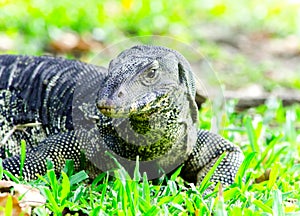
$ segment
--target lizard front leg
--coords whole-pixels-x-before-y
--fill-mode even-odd
[[[68,132],[51,136],[40,142],[38,146],[37,146],[26,151],[26,157],[23,169],[23,179],[28,180],[37,179],[37,174],[42,175],[46,174],[47,168],[47,160],[51,160],[54,166],[55,171],[58,172],[64,167],[66,160],[73,160],[75,169],[80,167],[80,163],[81,147],[82,140],[79,140],[74,131]],[[20,176],[20,155],[16,155],[14,156],[3,160],[3,169],[4,169],[10,172],[15,176]]]
[[[219,157],[225,152],[227,152],[226,156],[220,163],[212,176],[210,180],[215,183],[221,182],[222,184],[227,185],[232,184],[234,180],[239,167],[243,161],[244,157],[241,150],[236,146],[230,142],[218,135],[205,130],[201,130],[197,132],[198,138],[192,152],[182,168],[181,176],[187,181],[196,183],[200,183],[208,172],[213,166]]]

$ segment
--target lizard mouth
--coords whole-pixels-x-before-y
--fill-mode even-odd
[[[99,101],[96,105],[98,110],[104,115],[108,117],[117,118],[124,118],[129,117],[130,114],[133,110],[129,107],[117,106],[113,104],[109,104],[105,101]]]
[[[135,116],[138,118],[144,118],[160,111],[161,110],[166,108],[166,103],[164,103],[167,98],[166,95],[159,97],[145,99],[145,97],[135,100],[137,101],[143,101],[143,103],[141,102],[140,103],[136,102],[122,106],[115,106],[117,105],[111,103],[110,101],[102,100],[97,103],[97,107],[98,109],[103,115],[114,118],[126,118],[131,116]]]
[[[126,110],[121,108],[111,107],[97,106],[98,110],[104,115],[110,117],[116,118],[127,117],[129,116],[129,113],[125,111]]]
[[[124,118],[132,116],[134,116],[142,118],[146,116],[148,116],[156,112],[158,112],[161,107],[156,107],[151,109],[139,110],[133,106],[125,107],[117,107],[105,106],[98,104],[97,105],[98,110],[103,114],[103,115],[114,118]]]
[[[107,115],[111,113],[112,113],[113,108],[112,110],[112,108],[98,107],[99,111],[105,115]]]

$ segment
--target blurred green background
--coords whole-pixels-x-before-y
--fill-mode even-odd
[[[209,61],[217,73],[220,80],[228,90],[242,89],[243,94],[251,93],[262,94],[266,92],[282,92],[295,95],[295,90],[300,89],[300,1],[294,0],[245,1],[229,0],[176,1],[146,0],[141,1],[133,0],[93,0],[81,1],[65,0],[55,1],[33,0],[0,0],[0,53],[8,53],[38,55],[49,53],[79,58],[86,60],[107,46],[120,41],[127,37],[149,35],[159,35],[170,36],[191,45],[200,51]]]

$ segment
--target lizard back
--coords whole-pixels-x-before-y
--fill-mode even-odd
[[[80,78],[86,74],[92,78],[96,76],[104,77],[103,73],[104,69],[93,65],[89,65],[75,60],[69,60],[47,56],[36,57],[5,55],[1,55],[0,60],[0,141],[2,145],[0,154],[2,158],[19,153],[19,141],[23,139],[32,147],[47,137],[47,136],[74,129],[72,119],[72,105],[73,93],[77,83],[81,81]],[[101,79],[97,81],[101,84]]]

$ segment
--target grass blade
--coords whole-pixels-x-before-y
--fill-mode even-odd
[[[257,138],[252,122],[252,118],[248,116],[247,116],[245,121],[245,125],[247,133],[250,143],[251,147],[253,152],[258,152],[256,153],[260,152],[259,147],[257,142]]]
[[[21,181],[11,173],[9,171],[5,170],[3,170],[3,174],[7,176],[6,177],[10,179],[14,182],[18,183]]]
[[[60,201],[63,205],[64,200],[66,199],[70,192],[70,182],[68,177],[66,173],[62,172],[62,181],[61,186],[60,197]]]
[[[286,215],[284,214],[284,210],[282,202],[282,196],[280,191],[278,190],[274,190],[273,194],[274,196],[274,200],[272,208],[273,210],[273,215],[282,216]]]
[[[278,177],[280,173],[280,167],[278,163],[275,163],[275,164],[271,169],[269,180],[267,185],[267,189],[270,191],[276,183]]]
[[[50,206],[50,208],[54,213],[59,214],[60,214],[62,209],[61,210],[57,203],[55,199],[55,198],[52,193],[48,188],[44,188],[44,192],[46,196],[48,202]]]
[[[79,172],[73,175],[69,178],[70,184],[72,186],[85,180],[89,178],[89,177],[86,172],[82,170],[82,171]]]
[[[142,196],[147,204],[151,204],[150,201],[150,188],[149,183],[147,178],[147,174],[145,173],[144,172],[143,179],[142,192]]]
[[[257,153],[255,152],[251,152],[251,153],[247,155],[240,167],[237,173],[235,178],[235,182],[237,182],[240,186],[242,182],[242,179],[244,176],[246,172],[250,166],[251,163]]]
[[[26,156],[26,144],[25,140],[21,140],[21,147],[20,162],[20,179],[24,178],[23,177],[23,172]]]
[[[141,175],[139,169],[139,156],[137,156],[136,159],[136,167],[135,165],[133,180],[137,182],[139,182],[141,178]]]
[[[205,190],[209,185],[209,181],[213,174],[217,168],[218,166],[225,157],[227,154],[227,152],[224,152],[218,159],[215,163],[213,167],[211,168],[202,181],[199,188],[200,193],[203,193]]]
[[[4,171],[2,163],[2,158],[0,158],[0,180],[2,180],[3,176],[3,171]]]
[[[255,205],[259,208],[263,210],[265,212],[272,214],[273,213],[272,209],[261,201],[259,200],[254,200],[253,203]]]
[[[217,202],[216,206],[215,215],[218,216],[227,216],[226,207],[225,203],[224,202],[223,191],[221,183],[219,186],[219,193]]]

